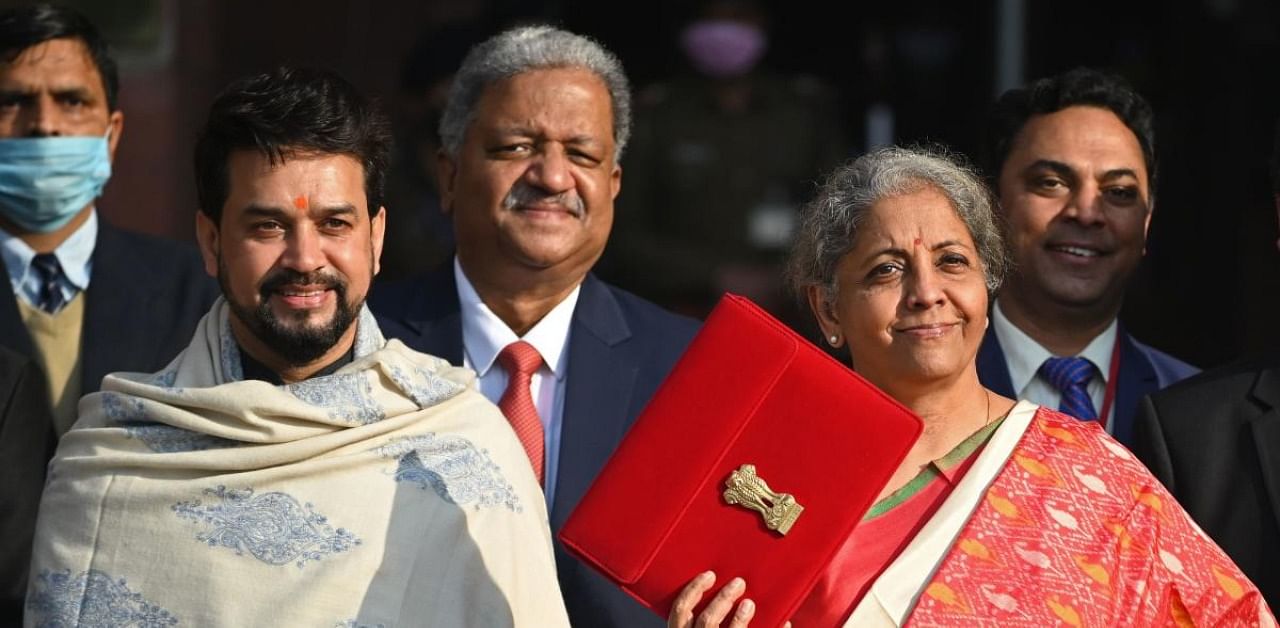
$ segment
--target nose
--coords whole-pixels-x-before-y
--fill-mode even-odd
[[[53,102],[47,96],[36,97],[25,109],[27,114],[27,137],[45,137],[62,135],[59,128],[56,110]]]
[[[926,264],[908,275],[905,282],[907,308],[914,310],[926,310],[932,307],[944,305],[947,297],[942,285],[937,269],[931,264]]]
[[[526,172],[526,180],[532,185],[536,186],[550,194],[556,194],[568,191],[574,188],[574,182],[567,156],[561,148],[551,147],[545,150],[535,159]]]
[[[325,259],[322,248],[321,237],[314,228],[304,227],[293,230],[287,237],[285,250],[280,260],[282,266],[303,273],[309,273],[320,270],[325,264]]]
[[[1105,221],[1105,213],[1102,205],[1103,201],[1102,190],[1095,182],[1085,182],[1072,194],[1062,212],[1063,217],[1086,226],[1100,224]]]

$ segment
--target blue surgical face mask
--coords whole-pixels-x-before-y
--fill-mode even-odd
[[[111,174],[108,140],[110,132],[102,137],[47,137],[0,139],[0,214],[22,228],[39,233],[53,232],[65,225],[100,195]]]

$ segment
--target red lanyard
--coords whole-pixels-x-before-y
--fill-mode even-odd
[[[1120,333],[1118,329],[1110,361],[1109,374],[1106,382],[1103,403],[1098,416],[1100,422],[1104,429],[1110,433],[1108,422],[1110,413],[1114,400],[1117,384],[1121,350],[1120,343]]]

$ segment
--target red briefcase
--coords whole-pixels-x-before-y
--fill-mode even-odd
[[[735,575],[744,577],[757,610],[753,625],[776,626],[788,619],[811,589],[827,563],[860,520],[923,429],[918,417],[742,297],[726,294],[562,528],[559,537],[568,549],[664,618],[679,591],[697,574],[710,568],[718,574],[717,589]]]

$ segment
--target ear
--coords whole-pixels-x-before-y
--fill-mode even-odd
[[[615,200],[621,190],[622,170],[621,166],[615,164],[611,173],[611,178],[610,182],[611,188],[611,198]]]
[[[386,221],[386,216],[385,207],[380,207],[378,212],[371,218],[371,241],[373,257],[373,272],[375,276],[380,271],[380,257],[383,249]]]
[[[839,347],[843,345],[845,340],[840,323],[831,302],[828,298],[828,291],[822,286],[811,285],[806,288],[807,300],[821,330],[824,338],[829,338],[833,335],[838,336],[838,341],[832,346]]]
[[[1150,222],[1154,213],[1154,200],[1153,198],[1149,205],[1144,219],[1143,230],[1143,244],[1142,253],[1144,257],[1147,252],[1146,244],[1149,233]]]
[[[110,131],[108,139],[109,156],[113,163],[117,147],[123,132],[124,120],[124,115],[122,111],[115,111],[110,114],[108,124]]]
[[[458,167],[453,158],[442,147],[437,153],[437,164],[436,173],[442,211],[447,215],[452,213],[456,191]]]
[[[196,211],[196,236],[207,275],[217,278],[218,272],[219,239],[220,235],[218,227],[209,216],[202,211]]]

